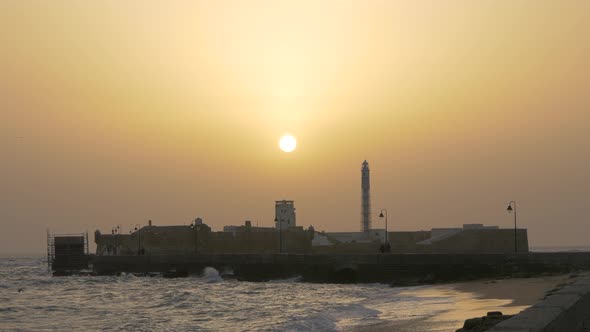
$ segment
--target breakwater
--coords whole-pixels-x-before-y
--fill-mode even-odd
[[[300,276],[306,282],[361,283],[381,282],[399,285],[426,284],[486,278],[511,277],[523,277],[544,274],[565,273],[575,271],[590,270],[590,253],[524,253],[520,254],[324,254],[222,254],[135,256],[92,256],[91,261],[94,273],[101,275],[121,273],[144,273],[155,272],[176,274],[180,276],[188,274],[200,274],[205,267],[213,267],[220,271],[224,271],[241,280],[254,281],[262,281]]]

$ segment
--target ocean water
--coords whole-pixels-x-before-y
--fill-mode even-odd
[[[425,292],[429,286],[396,288],[381,284],[337,285],[304,283],[294,279],[258,283],[242,282],[229,278],[223,279],[213,267],[205,269],[202,275],[176,279],[168,279],[161,277],[137,277],[133,275],[52,277],[48,272],[43,257],[0,257],[0,331],[258,331],[324,331],[371,330],[384,325],[423,321],[453,309],[456,298],[451,294],[443,292]],[[453,331],[462,324],[453,321],[446,329],[419,329],[425,331]]]

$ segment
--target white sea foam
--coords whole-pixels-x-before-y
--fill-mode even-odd
[[[206,282],[211,283],[224,281],[220,274],[219,271],[212,267],[205,267],[203,271],[202,277]]]

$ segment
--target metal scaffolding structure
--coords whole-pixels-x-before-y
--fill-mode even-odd
[[[88,232],[75,234],[52,234],[48,228],[47,231],[47,258],[48,270],[50,271],[57,265],[75,265],[77,266],[81,264],[85,261],[85,257],[89,255],[89,239]]]

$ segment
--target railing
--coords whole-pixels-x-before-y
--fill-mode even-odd
[[[54,262],[55,256],[55,246],[54,237],[50,232],[48,228],[47,231],[47,257],[48,271],[51,271],[53,260]]]

